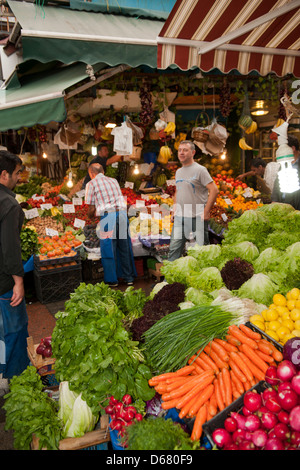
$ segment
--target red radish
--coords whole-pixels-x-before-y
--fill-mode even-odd
[[[269,411],[267,407],[266,406],[262,406],[256,413],[260,418],[264,412]]]
[[[288,426],[286,424],[278,422],[274,427],[273,430],[275,434],[275,436],[283,441],[289,439],[290,435],[290,431]]]
[[[294,365],[291,361],[287,360],[282,360],[277,367],[277,376],[279,380],[284,381],[291,381],[295,374],[296,376],[297,371]]]
[[[268,435],[266,431],[262,429],[258,429],[252,433],[252,441],[255,446],[260,448],[264,447],[268,439]]]
[[[262,403],[261,395],[258,393],[253,391],[249,391],[245,393],[244,398],[244,405],[248,410],[252,412],[256,412],[260,407]]]
[[[284,450],[284,446],[281,440],[277,438],[270,438],[266,443],[264,450]]]
[[[111,429],[114,430],[120,431],[122,427],[122,421],[118,419],[114,419],[116,420],[112,420],[110,424]]]
[[[261,422],[264,428],[270,430],[274,428],[275,424],[277,424],[278,420],[275,414],[269,411],[266,412],[261,415]]]
[[[289,423],[291,427],[294,431],[300,431],[300,405],[299,405],[295,407],[290,411],[289,419]]]
[[[46,348],[46,347],[44,343],[40,343],[36,349],[36,353],[42,355],[44,351]]]
[[[111,405],[107,405],[105,408],[105,413],[111,415],[112,415],[114,411],[114,407]]]
[[[298,431],[292,431],[290,435],[290,443],[293,445],[300,446],[300,432]]]
[[[135,414],[135,418],[137,421],[141,421],[143,418],[142,414],[138,413]]]
[[[238,424],[238,428],[246,430],[245,429],[245,423],[246,417],[235,412],[232,412],[231,415],[231,417],[235,418]]]
[[[276,397],[277,395],[277,393],[275,389],[271,388],[266,388],[262,393],[262,398],[264,405],[268,399],[272,397]]]
[[[238,428],[237,430],[233,432],[232,437],[233,441],[237,444],[238,444],[243,441],[246,440],[246,431],[244,429]]]
[[[132,398],[129,394],[125,394],[122,399],[122,402],[127,405],[130,405],[132,402]]]
[[[232,443],[230,444],[229,444],[223,447],[223,450],[239,450],[239,448],[237,444]]]
[[[52,350],[51,346],[49,347],[47,347],[43,350],[42,355],[43,357],[47,357],[47,358],[52,356]]]
[[[254,450],[255,448],[254,443],[248,440],[246,441],[242,441],[239,445],[239,450]]]
[[[277,390],[279,392],[285,390],[290,390],[292,389],[291,382],[283,382],[279,384]]]
[[[226,418],[224,422],[224,427],[227,431],[232,433],[237,430],[238,426],[236,419],[231,416],[227,418]]]
[[[298,395],[292,390],[284,390],[280,392],[279,392],[278,396],[279,402],[281,406],[284,410],[289,411],[293,409],[298,403]]]
[[[119,401],[117,399],[112,396],[111,395],[109,402],[110,404],[114,405]]]
[[[276,397],[272,397],[267,400],[265,404],[266,408],[270,411],[274,413],[278,413],[281,409],[282,408],[280,404],[280,402],[278,396]]]
[[[52,346],[51,345],[52,341],[52,337],[50,336],[46,337],[43,339],[43,341],[46,347]]]
[[[249,409],[244,406],[243,405],[242,411],[243,415],[247,417],[248,416],[252,414],[252,413]]]
[[[130,405],[127,407],[127,410],[134,414],[134,416],[137,412],[136,408],[134,406]]]
[[[300,375],[299,373],[293,377],[291,383],[291,387],[299,396],[300,394]]]
[[[281,410],[277,415],[278,419],[281,423],[288,424],[289,422],[289,413],[287,411],[283,410]]]
[[[212,436],[213,440],[218,447],[223,448],[224,446],[229,444],[232,443],[232,438],[230,433],[225,429],[221,428],[218,428],[213,431]]]
[[[257,415],[253,414],[253,415],[248,416],[245,421],[245,427],[247,431],[253,432],[260,428],[261,422],[260,423],[260,419]]]
[[[265,381],[271,385],[275,385],[278,384],[279,381],[277,375],[277,367],[275,366],[271,366],[266,370],[265,377]]]

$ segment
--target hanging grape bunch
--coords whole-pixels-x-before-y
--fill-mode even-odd
[[[286,113],[285,108],[281,102],[281,98],[286,94],[287,94],[287,89],[285,88],[281,88],[280,92],[280,96],[279,101],[280,103],[278,111],[278,118],[283,120],[286,121]]]
[[[37,130],[35,126],[30,128],[29,127],[27,137],[30,142],[34,142],[37,141],[38,137],[37,136]]]
[[[46,127],[44,126],[39,126],[37,130],[38,134],[38,138],[41,143],[46,142],[47,142],[47,138]]]
[[[220,90],[220,111],[223,117],[228,117],[231,111],[231,99],[230,86],[225,80]]]
[[[148,125],[151,124],[154,118],[154,114],[152,106],[152,98],[150,88],[150,84],[143,84],[143,85],[140,89],[139,95],[141,104],[140,120],[144,125]]]

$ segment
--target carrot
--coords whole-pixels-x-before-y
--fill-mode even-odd
[[[161,407],[166,410],[167,409],[176,408],[177,406],[178,399],[173,399],[175,400],[169,400],[165,402],[164,401],[161,403]]]
[[[276,362],[281,362],[283,360],[283,356],[282,352],[275,347],[276,346],[270,343],[273,350],[272,355],[272,356]]]
[[[250,338],[256,341],[260,340],[261,338],[261,337],[260,333],[254,331],[250,328],[247,326],[243,324],[240,324],[239,326],[240,330]]]
[[[193,378],[195,376],[187,376],[189,377],[182,378],[175,381],[169,384],[167,382],[166,387],[166,392],[169,392],[175,389],[178,389],[178,387],[186,383],[190,382]]]
[[[242,381],[237,377],[233,370],[230,370],[230,374],[232,382],[232,384],[234,384],[237,390],[240,395],[242,394],[244,390]]]
[[[191,435],[191,440],[196,441],[200,440],[202,433],[202,428],[207,419],[207,409],[206,405],[203,405],[199,410],[196,416]]]
[[[174,372],[175,375],[178,376],[185,376],[189,374],[193,371],[194,367],[193,365],[188,365],[181,368]]]
[[[222,411],[225,407],[222,397],[220,387],[219,380],[216,378],[214,381],[215,392],[216,400],[219,411]]]
[[[225,388],[225,405],[228,406],[232,403],[232,384],[230,374],[228,369],[227,368],[223,368],[222,371],[223,380]]]
[[[213,359],[207,355],[203,350],[198,357],[207,363],[206,364],[210,365],[211,369],[218,373],[219,372],[219,368]]]
[[[214,341],[220,344],[227,352],[236,351],[238,350],[237,347],[231,344],[227,341],[217,338],[215,338]]]
[[[235,346],[238,347],[241,343],[238,339],[233,336],[234,335],[227,334],[226,337],[226,341],[230,344]]]
[[[201,383],[208,377],[214,376],[213,375],[213,371],[207,371],[202,374],[198,375],[187,381],[176,389],[162,395],[162,400],[165,401],[184,396],[187,392],[191,390],[196,384]]]
[[[258,356],[266,362],[270,364],[274,364],[275,362],[273,356],[268,355],[259,350],[257,350],[256,353]]]
[[[198,374],[202,374],[200,373],[204,372],[204,368],[203,370],[199,365],[195,363],[194,365],[195,369],[195,372]]]
[[[225,389],[224,378],[222,372],[221,370],[218,376],[218,379],[220,387],[220,390],[222,398],[223,403],[225,404],[225,394],[226,396]]]
[[[218,354],[222,361],[227,362],[229,361],[229,357],[228,353],[221,344],[214,340],[210,343],[209,343],[216,354]]]
[[[194,370],[194,366],[190,365],[188,365],[180,369],[175,372],[170,372],[162,374],[155,376],[148,380],[148,385],[153,386],[155,385],[159,382],[165,381],[167,379],[178,376],[182,376],[187,375],[193,370]]]
[[[212,417],[216,415],[217,413],[217,403],[215,393],[215,389],[211,397],[210,398],[208,406],[208,411],[211,416]]]
[[[231,359],[230,358],[229,364],[231,369],[239,379],[243,384],[247,379],[246,378],[246,377],[242,371],[235,362]]]
[[[265,374],[251,361],[249,361],[248,357],[242,352],[239,353],[239,354],[246,363],[251,371],[254,377],[260,381],[265,379]]]
[[[163,394],[163,393],[167,392],[167,384],[161,383],[157,384],[154,388],[159,394]]]
[[[181,408],[179,414],[179,418],[182,419],[186,416],[188,416],[192,417],[190,414],[190,410],[192,405],[196,402],[198,398],[197,394]]]
[[[243,385],[244,386],[244,390],[245,392],[251,388],[251,384],[250,381],[246,381]]]
[[[218,369],[218,370],[223,368],[224,367],[229,367],[227,362],[224,361],[220,358],[218,356],[209,346],[205,346],[204,350],[212,361],[215,363]]]
[[[245,344],[241,344],[241,349],[250,360],[265,373],[269,366],[269,365],[258,356],[252,348]]]
[[[268,341],[261,340],[257,342],[258,346],[258,350],[266,354],[271,355],[273,351],[273,349],[271,345]]]
[[[206,362],[201,358],[198,355],[198,358],[196,355],[192,356],[194,362],[192,362],[196,364],[204,370],[210,370],[212,369],[211,365]]]
[[[193,405],[190,409],[190,413],[193,415],[195,415],[197,414],[199,409],[205,404],[207,403],[211,396],[214,391],[214,386],[212,383],[210,384],[198,394],[198,399]]]
[[[243,373],[248,381],[250,381],[253,377],[253,375],[249,369],[249,368],[242,358],[240,357],[239,353],[231,352],[233,353],[230,353],[232,359],[240,369]]]
[[[178,399],[177,408],[180,409],[189,401],[196,395],[201,391],[205,389],[212,383],[214,379],[214,375],[212,375],[207,377],[203,380],[198,383],[190,390],[184,395],[179,398]]]
[[[238,391],[234,382],[232,380],[232,395],[234,399],[236,399],[241,395]]]
[[[238,339],[242,344],[246,344],[254,349],[258,349],[257,342],[247,336],[235,325],[230,325],[228,328],[229,333]]]

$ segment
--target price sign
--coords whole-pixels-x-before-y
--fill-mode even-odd
[[[58,236],[59,234],[60,233],[56,230],[49,228],[46,227],[45,229],[46,235],[51,237],[54,236]]]
[[[124,187],[127,188],[133,189],[134,188],[134,184],[135,183],[131,182],[126,181]]]
[[[37,208],[33,208],[33,209],[26,210],[25,213],[25,218],[29,220],[29,219],[33,219],[34,218],[39,217],[38,209]]]
[[[229,198],[225,198],[224,200],[228,205],[232,205],[232,200]]]
[[[85,221],[81,219],[75,218],[73,225],[74,227],[79,228],[84,228],[84,227],[86,223]]]
[[[52,208],[54,206],[50,203],[44,203],[46,204],[41,204],[40,207],[42,210],[47,210]]]
[[[229,219],[228,218],[225,213],[222,213],[221,216],[224,222],[225,222]]]
[[[63,204],[63,212],[66,213],[75,213],[75,208],[73,204]]]
[[[74,206],[76,205],[80,206],[78,205],[82,205],[83,201],[82,202],[82,198],[78,197],[79,198],[74,198],[73,197],[72,202]]]
[[[170,180],[167,180],[166,182],[167,186],[175,186],[176,184],[176,180],[174,179]]]
[[[85,197],[85,189],[81,190],[76,193],[76,195],[78,198],[82,198]]]
[[[136,200],[136,208],[140,208],[145,207],[145,200],[138,200],[140,199]]]
[[[34,200],[40,200],[44,202],[45,201],[45,197],[43,196],[34,195],[32,198]]]
[[[247,197],[252,197],[252,192],[250,188],[246,188],[244,192],[243,191],[243,195],[246,199],[246,197],[249,198]]]
[[[99,254],[93,253],[88,253],[88,260],[98,260],[102,257],[98,255]]]

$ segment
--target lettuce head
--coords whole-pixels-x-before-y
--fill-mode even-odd
[[[248,298],[254,300],[257,304],[271,305],[274,294],[278,293],[278,285],[273,282],[268,275],[261,273],[255,274],[247,281],[235,292],[239,298]]]
[[[218,268],[214,267],[207,267],[198,272],[193,272],[188,276],[188,280],[187,282],[189,287],[193,287],[208,293],[213,291],[219,289],[225,285],[222,279],[221,274]]]
[[[165,260],[161,268],[161,272],[164,276],[167,283],[171,283],[178,282],[187,285],[187,279],[190,273],[198,268],[197,261],[194,257],[190,256],[184,256],[172,261]]]

